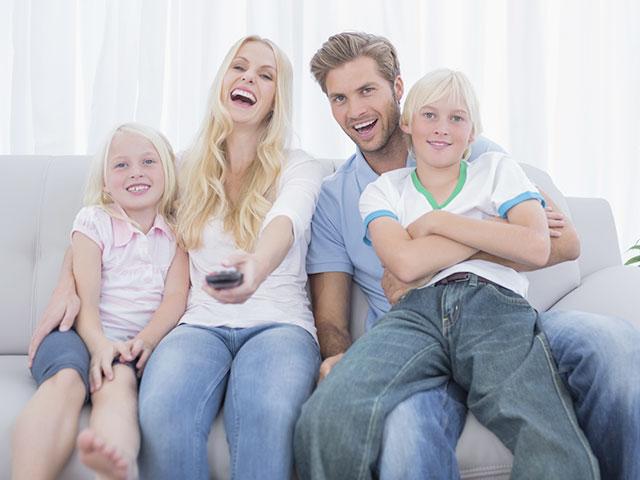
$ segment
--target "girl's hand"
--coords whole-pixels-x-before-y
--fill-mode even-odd
[[[236,287],[225,289],[215,289],[205,283],[202,289],[221,303],[243,303],[250,298],[264,280],[265,279],[264,266],[255,254],[242,251],[236,251],[221,263],[226,267],[234,267],[243,274],[243,283]]]
[[[154,347],[139,337],[136,337],[124,343],[130,354],[130,358],[126,359],[121,356],[121,360],[130,361],[138,359],[135,365],[138,377],[141,377],[145,366],[149,357],[153,351]]]
[[[110,382],[114,377],[112,362],[119,355],[123,358],[127,358],[131,355],[124,342],[112,342],[105,338],[96,346],[92,349],[92,353],[89,372],[90,393],[93,393],[100,389],[103,383],[103,377]]]

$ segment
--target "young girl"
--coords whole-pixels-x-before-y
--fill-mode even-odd
[[[74,331],[51,333],[39,347],[31,370],[40,388],[24,411],[20,435],[28,444],[31,461],[15,458],[15,478],[55,478],[72,451],[73,442],[69,441],[77,428],[77,419],[88,389],[91,396],[92,408],[89,428],[77,435],[77,446],[82,462],[103,478],[123,479],[137,477],[137,458],[140,440],[137,416],[137,383],[151,352],[160,340],[176,323],[185,308],[188,285],[188,260],[183,250],[177,248],[173,232],[176,185],[173,151],[162,134],[142,125],[124,124],[112,132],[103,151],[96,156],[88,184],[84,208],[77,214],[72,231],[73,270],[81,305]],[[63,427],[61,432],[46,427],[57,420],[46,418],[59,413],[59,401],[69,414],[72,427]],[[53,379],[66,370],[72,388],[84,394],[65,397],[65,383]],[[20,445],[16,445],[16,456],[21,457]],[[40,463],[51,459],[55,460],[48,465]],[[28,427],[38,428],[38,435]],[[33,443],[40,447],[34,453]],[[78,388],[81,379],[85,388]]]
[[[360,211],[366,230],[365,242],[371,242],[382,263],[398,278],[408,284],[426,276],[434,278],[408,294],[363,337],[353,345],[310,400],[311,410],[333,412],[320,427],[344,440],[314,456],[301,472],[312,477],[338,478],[331,473],[339,471],[340,478],[371,478],[381,440],[385,416],[399,403],[414,393],[441,385],[451,378],[468,392],[467,405],[481,423],[494,432],[514,454],[512,478],[599,479],[598,464],[577,424],[571,400],[560,381],[545,338],[539,327],[536,311],[526,302],[527,278],[508,267],[481,260],[466,260],[478,250],[522,264],[540,267],[546,264],[549,253],[549,236],[541,197],[517,163],[502,153],[485,153],[468,165],[469,146],[481,131],[478,103],[471,85],[463,74],[443,69],[427,74],[409,91],[401,119],[401,129],[408,135],[417,166],[387,172],[366,187],[360,199]],[[435,235],[456,241],[434,255],[425,250],[425,237]]]
[[[302,404],[314,388],[319,362],[319,351],[306,292],[305,260],[310,223],[322,177],[321,165],[301,152],[286,150],[291,114],[291,66],[282,51],[269,40],[249,36],[234,44],[222,64],[211,89],[208,109],[196,141],[183,160],[177,226],[178,236],[189,252],[192,285],[187,310],[179,325],[162,341],[150,359],[140,387],[140,419],[143,441],[141,460],[143,477],[157,479],[209,479],[207,444],[212,423],[224,402],[224,421],[231,457],[231,478],[286,479],[293,471],[292,444],[293,428]],[[234,288],[218,289],[206,285],[205,277],[223,267],[233,267],[243,274],[242,284]]]

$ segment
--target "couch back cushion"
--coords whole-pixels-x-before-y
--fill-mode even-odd
[[[528,299],[533,306],[540,311],[547,310],[561,298],[580,284],[580,271],[577,261],[571,261],[535,271],[526,274],[530,282]],[[556,187],[548,174],[537,168],[526,164],[520,164],[533,183],[552,198],[557,207],[571,219],[571,214],[566,200],[560,191]]]
[[[0,281],[0,304],[3,310],[0,326],[3,333],[0,337],[0,354],[17,354],[26,353],[30,336],[44,309],[57,279],[64,253],[69,244],[69,233],[73,219],[81,204],[83,189],[89,162],[86,156],[53,157],[49,156],[0,156],[3,172],[0,182],[0,215],[7,223],[0,235],[0,265],[4,266]]]

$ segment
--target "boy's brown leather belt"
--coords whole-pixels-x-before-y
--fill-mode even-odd
[[[437,286],[442,285],[446,285],[452,283],[466,282],[473,276],[477,277],[478,283],[492,284],[497,286],[501,286],[494,282],[476,274],[471,273],[467,272],[456,272],[440,280],[433,285]]]

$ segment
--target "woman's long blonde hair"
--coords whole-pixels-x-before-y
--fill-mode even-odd
[[[180,196],[177,214],[177,234],[181,245],[187,249],[198,249],[202,244],[202,233],[209,220],[215,216],[222,216],[225,230],[232,233],[237,247],[251,251],[257,238],[260,227],[275,198],[277,185],[284,161],[284,151],[288,141],[291,118],[291,100],[292,68],[286,55],[272,42],[257,36],[248,36],[235,43],[227,54],[217,74],[210,90],[207,111],[193,145],[186,153],[180,176]],[[224,96],[230,94],[223,89],[223,78],[242,45],[251,41],[260,42],[270,47],[274,54],[276,67],[276,87],[272,114],[267,117],[259,139],[255,158],[244,176],[244,187],[236,203],[231,203],[225,192],[224,183],[229,171],[226,147],[226,141],[233,129],[232,119],[224,105]]]
[[[161,133],[150,127],[137,123],[125,123],[113,129],[109,134],[103,146],[96,154],[93,159],[85,190],[84,205],[99,205],[112,215],[119,216],[119,214],[109,207],[113,205],[113,199],[104,189],[110,148],[114,137],[119,133],[130,133],[138,135],[148,140],[158,153],[164,174],[164,191],[158,206],[158,213],[162,215],[169,225],[175,225],[175,209],[177,197],[178,184],[175,171],[175,158],[173,150],[168,140]],[[125,218],[124,219],[131,222],[131,219]]]

